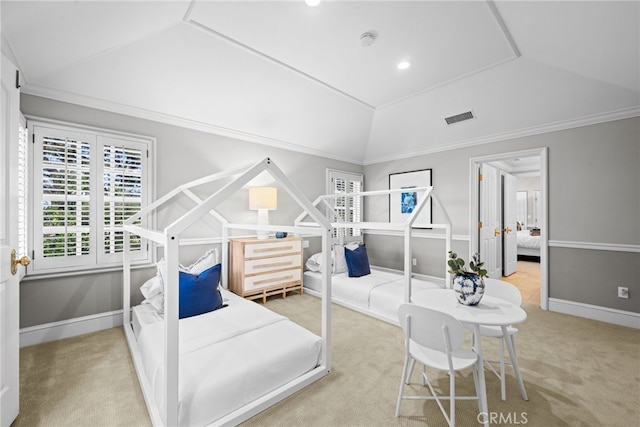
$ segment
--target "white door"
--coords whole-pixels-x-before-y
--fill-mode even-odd
[[[16,87],[16,68],[3,54],[1,68],[0,147],[0,166],[3,170],[0,174],[0,426],[10,426],[17,416],[19,409],[19,274],[12,274],[11,254],[18,244],[18,141],[19,109],[19,91]],[[19,270],[25,268],[18,265]]]
[[[499,278],[502,276],[501,261],[501,221],[501,216],[499,192],[499,174],[496,168],[487,164],[481,164],[479,174],[479,252],[480,260],[485,263],[485,267],[490,278]]]
[[[517,190],[517,178],[510,174],[504,174],[503,189],[503,268],[503,275],[508,276],[516,272],[517,268]]]

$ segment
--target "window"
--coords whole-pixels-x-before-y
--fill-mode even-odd
[[[364,191],[363,184],[363,175],[351,172],[327,169],[328,182],[327,183],[328,187],[327,192],[330,194],[360,192]],[[347,222],[362,222],[363,217],[362,206],[362,196],[356,197],[344,197],[335,199],[333,208],[343,221]],[[334,229],[334,238],[344,238],[344,241],[357,240],[361,239],[362,234],[362,230],[357,228]]]
[[[32,273],[46,273],[112,267],[121,265],[124,246],[123,222],[131,215],[147,205],[151,193],[149,153],[153,145],[153,139],[115,134],[104,131],[48,123],[30,122],[33,146],[33,155],[31,181],[33,198],[32,243]],[[150,261],[150,253],[147,242],[135,235],[131,241],[132,259],[139,262]]]

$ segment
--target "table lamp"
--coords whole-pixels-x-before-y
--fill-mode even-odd
[[[277,209],[277,187],[249,187],[249,209],[258,211],[258,216],[257,225],[268,225],[269,223],[268,211]],[[268,230],[257,230],[257,237],[260,241],[268,238],[269,234]]]

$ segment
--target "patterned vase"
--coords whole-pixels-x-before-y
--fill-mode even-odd
[[[453,288],[459,303],[471,306],[477,305],[483,297],[485,286],[483,278],[476,274],[456,274],[453,278]]]

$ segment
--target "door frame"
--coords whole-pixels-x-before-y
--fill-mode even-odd
[[[478,225],[479,216],[478,212],[479,202],[479,191],[477,183],[477,171],[480,164],[516,158],[540,156],[541,216],[541,221],[540,225],[541,231],[540,266],[540,307],[545,310],[548,310],[549,289],[548,286],[548,147],[540,148],[493,154],[475,157],[470,157],[469,168],[469,178],[470,182],[469,187],[470,212],[469,227],[470,233],[469,252],[470,256],[477,251],[473,249],[478,247],[479,238]]]
[[[0,376],[0,425],[9,425],[18,417],[20,404],[19,397],[19,330],[20,276],[11,271],[11,252],[18,247],[18,152],[19,104],[20,96],[15,64],[0,51],[0,82],[3,94],[6,94],[4,108],[0,107],[2,122],[0,142],[0,163],[2,163],[2,177],[0,177],[0,214],[3,218],[0,225],[0,314],[3,318],[0,322],[0,361],[3,365]]]

